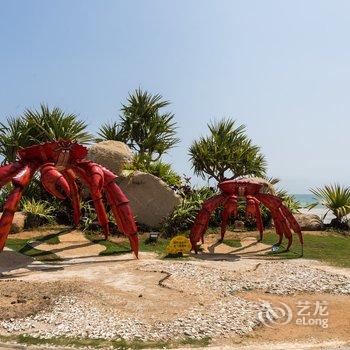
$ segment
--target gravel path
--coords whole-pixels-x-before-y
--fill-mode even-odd
[[[181,298],[195,298],[196,302],[189,303],[188,309],[182,310],[178,315],[159,321],[160,317],[155,313],[153,319],[147,319],[135,310],[134,314],[127,313],[123,307],[112,307],[104,298],[102,292],[97,291],[98,298],[92,298],[90,293],[85,297],[78,295],[65,295],[54,300],[51,308],[42,310],[35,315],[17,319],[6,319],[0,322],[0,328],[7,333],[27,334],[43,338],[50,338],[59,336],[116,339],[122,338],[128,340],[138,338],[147,341],[189,338],[199,339],[207,337],[219,338],[244,335],[250,332],[261,323],[256,316],[265,306],[261,302],[249,301],[235,295],[237,292],[256,290],[278,295],[300,293],[313,293],[350,294],[350,279],[343,275],[329,272],[303,264],[290,264],[286,262],[263,262],[253,265],[250,269],[243,272],[221,268],[219,264],[212,266],[196,262],[190,262],[149,260],[136,262],[134,266],[138,271],[162,273],[164,277],[160,280],[158,288],[166,288],[177,291]],[[160,303],[158,313],[162,314],[163,307]],[[142,303],[142,294],[139,301]]]
[[[191,263],[186,263],[180,262],[176,264],[168,262],[144,262],[140,268],[141,270],[167,273],[172,276],[163,283],[173,288],[178,288],[189,293],[195,293],[200,295],[210,290],[223,296],[227,296],[239,291],[261,290],[265,292],[279,295],[292,294],[300,292],[312,293],[350,294],[350,278],[344,275],[328,272],[321,269],[302,264],[298,265],[294,264],[292,265],[287,262],[262,262],[255,265],[251,270],[241,271],[230,271],[207,266],[202,266]],[[190,278],[191,283],[187,283]]]

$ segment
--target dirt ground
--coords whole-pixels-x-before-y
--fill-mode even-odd
[[[160,272],[139,271],[138,267],[144,260],[157,261],[157,256],[152,253],[141,253],[139,262],[130,254],[116,256],[102,257],[97,254],[105,247],[90,242],[79,232],[75,231],[60,235],[60,243],[56,245],[42,244],[36,248],[45,250],[49,249],[61,257],[62,261],[46,264],[36,262],[29,258],[13,252],[6,251],[0,254],[0,264],[2,276],[0,282],[0,320],[15,318],[22,318],[40,311],[50,309],[54,300],[63,295],[73,295],[95,301],[103,308],[122,309],[127,315],[141,315],[149,323],[172,319],[180,315],[199,301],[194,295],[184,294],[175,289],[161,287],[161,281],[167,276]],[[218,348],[263,349],[266,343],[266,349],[296,349],[318,347],[346,349],[345,343],[350,343],[350,297],[345,295],[315,294],[299,294],[291,296],[274,295],[254,291],[237,294],[244,299],[255,301],[266,300],[272,303],[284,302],[292,307],[294,318],[297,313],[298,301],[307,300],[314,303],[320,300],[328,302],[329,326],[322,329],[318,326],[300,326],[295,323],[295,318],[288,325],[276,325],[272,328],[268,327],[260,327],[247,336],[215,339],[212,344]],[[261,263],[260,256],[271,247],[261,243],[256,244],[256,234],[251,233],[228,233],[227,238],[241,238],[242,248],[235,248],[222,244],[217,244],[217,235],[209,235],[204,246],[204,254],[189,260],[190,263],[222,269],[233,269],[239,271],[244,271]],[[323,268],[325,270],[350,276],[350,270],[326,266],[320,262],[301,260],[306,264]],[[205,295],[201,300],[207,307],[212,303],[213,295]],[[20,234],[22,238],[35,237],[33,233]],[[227,260],[223,262],[214,261],[218,258]],[[293,261],[291,267],[297,262]]]
[[[274,327],[261,327],[254,332],[249,337],[255,342],[264,342],[268,340],[272,342],[278,342],[282,340],[288,342],[292,342],[296,340],[303,341],[308,341],[311,339],[317,340],[317,342],[328,341],[334,339],[341,339],[346,341],[350,341],[350,297],[343,295],[315,294],[299,294],[295,296],[283,296],[269,295],[265,293],[248,292],[238,294],[245,299],[254,301],[265,300],[273,304],[283,302],[290,306],[293,312],[293,318],[290,323],[283,325],[276,324]],[[328,324],[327,328],[323,328],[318,325],[297,325],[295,321],[303,316],[297,317],[300,310],[297,306],[299,302],[304,303],[302,302],[307,301],[314,305],[319,301],[327,302]]]
[[[15,318],[22,318],[36,313],[51,306],[52,300],[55,300],[58,296],[82,292],[84,284],[78,282],[74,283],[68,283],[64,281],[46,282],[42,282],[15,280],[0,280],[0,320]]]

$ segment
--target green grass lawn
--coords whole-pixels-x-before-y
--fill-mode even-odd
[[[11,238],[11,234],[6,242],[6,247],[7,247],[15,251],[26,255],[34,258],[41,261],[50,261],[61,260],[56,254],[49,252],[40,250],[32,247],[29,243],[33,241],[40,242],[47,244],[56,244],[60,243],[59,236],[60,234],[65,233],[71,230],[70,228],[60,228],[58,232],[47,235],[42,234],[47,230],[52,227],[42,227],[38,229],[38,236],[36,237],[25,239]]]
[[[224,238],[223,243],[231,247],[238,248],[242,246],[240,240],[236,239],[225,239]]]
[[[103,245],[107,248],[98,255],[116,255],[131,252],[129,241],[128,240],[118,243],[103,239],[100,234],[97,234],[93,232],[84,232],[87,239],[94,243]],[[149,242],[148,238],[142,236],[139,241],[139,250],[145,252],[154,252],[160,254],[164,254],[167,246],[170,240],[164,238],[160,238],[155,242]]]
[[[350,267],[350,238],[340,234],[326,232],[320,235],[306,234],[303,235],[304,239],[304,254],[302,258],[319,260],[327,263],[333,265],[345,267]],[[289,252],[283,252],[287,242],[284,240],[282,245],[278,252],[275,253],[269,252],[265,255],[280,259],[292,259],[299,258],[301,253],[301,248],[297,236],[294,234],[292,247]],[[266,232],[264,235],[263,243],[270,244],[277,243],[278,237],[274,232]]]
[[[144,341],[140,339],[138,340],[127,341],[123,339],[117,340],[92,339],[86,338],[77,338],[59,337],[47,339],[39,338],[24,334],[17,335],[0,335],[0,341],[7,342],[15,342],[20,344],[42,346],[48,344],[58,346],[72,346],[75,348],[85,348],[106,349],[106,348],[122,350],[133,349],[161,349],[184,346],[201,347],[205,347],[209,345],[212,340],[208,337],[197,340],[198,339],[187,338],[176,341]]]
[[[32,247],[29,242],[33,241],[33,238],[27,239],[18,239],[8,238],[6,244],[7,247],[17,252],[24,254],[33,258],[37,260],[44,261],[54,261],[61,260],[57,255],[48,251],[43,251]],[[49,237],[47,242],[44,237],[35,238],[36,241],[40,241],[43,243],[54,244],[57,238],[46,236]],[[58,240],[56,243],[60,243]]]
[[[320,235],[304,234],[304,258],[319,260],[327,263],[333,265],[345,267],[350,267],[350,238],[339,233],[333,232],[325,232]],[[38,231],[38,237],[26,239],[11,238],[11,234],[6,243],[7,247],[13,250],[42,261],[48,261],[61,260],[58,256],[53,253],[39,250],[27,244],[31,241],[37,241],[49,244],[55,244],[59,243],[59,234],[66,232],[70,228],[62,229],[56,233],[50,234],[45,236],[43,231]],[[85,235],[90,241],[105,246],[105,250],[100,253],[100,255],[116,255],[130,252],[130,246],[128,240],[116,243],[109,240],[105,241],[100,234],[86,231]],[[150,242],[147,235],[140,236],[140,245],[139,247],[141,252],[154,252],[164,257],[171,257],[166,255],[166,248],[170,241],[170,239],[159,237],[156,242]],[[301,254],[301,250],[298,238],[295,234],[293,240],[293,244],[289,252],[284,252],[286,241],[285,239],[278,252],[267,252],[265,256],[274,259],[279,259],[283,260],[300,258]],[[273,244],[277,242],[278,238],[274,231],[266,231],[264,235],[263,243],[269,244]],[[237,239],[225,239],[224,243],[230,247],[237,248],[241,247],[241,242]],[[181,234],[188,237],[188,231]]]

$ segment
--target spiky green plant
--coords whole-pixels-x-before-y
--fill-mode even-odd
[[[15,118],[7,118],[5,123],[0,123],[0,154],[3,158],[3,163],[15,161],[16,157],[17,150],[20,148],[29,146],[31,143],[31,138],[28,129],[26,121],[20,117]]]
[[[133,163],[124,167],[124,171],[126,174],[130,172],[131,173],[138,170],[144,172],[154,175],[161,179],[170,186],[179,187],[181,184],[181,177],[172,169],[170,164],[160,161],[160,160],[155,162],[145,163],[136,156],[134,159]]]
[[[92,135],[86,131],[88,125],[83,121],[78,119],[77,115],[71,113],[67,113],[57,107],[50,110],[48,106],[42,103],[39,110],[35,110],[27,109],[24,113],[24,118],[27,122],[32,133],[31,137],[35,143],[39,142],[53,141],[62,139],[76,141],[83,144],[89,143],[92,139]]]
[[[338,184],[327,185],[322,188],[309,189],[313,193],[315,197],[316,202],[308,206],[310,210],[319,204],[327,208],[326,212],[323,219],[324,219],[329,212],[332,212],[335,217],[336,217],[335,222],[336,225],[340,225],[346,215],[350,214],[350,187],[342,186]]]
[[[162,227],[162,231],[169,236],[189,229],[193,224],[195,219],[198,212],[201,208],[204,201],[215,194],[215,192],[212,188],[206,187],[201,188],[193,190],[184,197],[179,205],[175,207],[174,212],[165,219]],[[215,213],[213,213],[214,220],[217,225],[217,220],[215,220]]]
[[[162,109],[170,104],[168,101],[163,100],[161,95],[157,94],[153,95],[138,88],[133,94],[129,94],[126,104],[122,104],[120,127],[121,132],[127,143],[131,148],[137,152],[140,159],[147,163],[159,160],[162,155],[177,144],[179,140],[176,136],[176,124],[174,121],[174,114],[167,112],[162,112]]]
[[[23,199],[21,203],[22,211],[27,214],[26,225],[27,228],[37,227],[45,223],[51,222],[55,219],[53,215],[54,209],[48,202],[39,200],[31,199]]]
[[[6,123],[0,123],[0,155],[4,157],[4,162],[11,162],[15,161],[18,149],[43,142],[59,140],[69,140],[76,141],[83,144],[88,143],[92,140],[92,135],[86,131],[88,125],[83,121],[78,119],[75,114],[67,113],[56,107],[51,109],[43,103],[38,110],[26,109],[22,116],[15,118],[8,118]]]
[[[202,137],[197,141],[193,142],[189,150],[190,157],[195,174],[204,178],[208,176],[215,179],[219,182],[227,178],[229,172],[232,179],[242,176],[264,176],[266,171],[266,162],[264,157],[261,153],[259,147],[253,144],[246,134],[246,129],[244,125],[236,126],[236,121],[229,119],[225,119],[208,125],[210,133],[207,137]]]
[[[116,122],[108,122],[103,124],[100,128],[98,133],[98,137],[96,139],[97,142],[109,140],[119,141],[127,143],[127,139],[121,129],[120,125]]]

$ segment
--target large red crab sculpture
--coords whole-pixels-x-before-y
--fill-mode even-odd
[[[74,223],[77,227],[80,220],[80,198],[76,179],[79,178],[89,189],[96,211],[99,223],[103,230],[106,240],[109,234],[109,222],[103,202],[103,193],[105,194],[114,216],[119,230],[129,237],[131,247],[137,258],[138,255],[138,245],[137,228],[130,208],[128,199],[114,181],[118,177],[113,173],[100,165],[86,160],[87,148],[75,142],[67,141],[55,141],[36,145],[22,149],[18,151],[18,161],[0,167],[0,188],[12,180],[13,189],[3,207],[3,213],[0,220],[0,251],[3,250],[12,222],[13,218],[24,189],[29,183],[36,172],[40,171],[42,184],[47,191],[62,200],[68,197],[72,200]]]
[[[243,178],[241,179],[229,180],[221,182],[218,186],[221,191],[221,193],[210,198],[203,203],[202,208],[198,214],[191,230],[190,238],[193,251],[198,252],[198,242],[203,240],[204,234],[207,229],[210,216],[215,209],[222,205],[225,206],[222,213],[221,236],[223,241],[229,218],[232,214],[237,216],[238,200],[245,199],[247,216],[255,218],[261,241],[263,234],[263,223],[260,210],[260,202],[269,209],[275,225],[276,232],[279,236],[279,241],[273,246],[278,246],[282,243],[283,235],[288,239],[288,244],[286,250],[288,251],[292,243],[292,230],[298,235],[300,242],[303,248],[303,239],[300,226],[288,208],[282,203],[281,199],[272,194],[262,193],[262,188],[266,183],[256,179]]]

